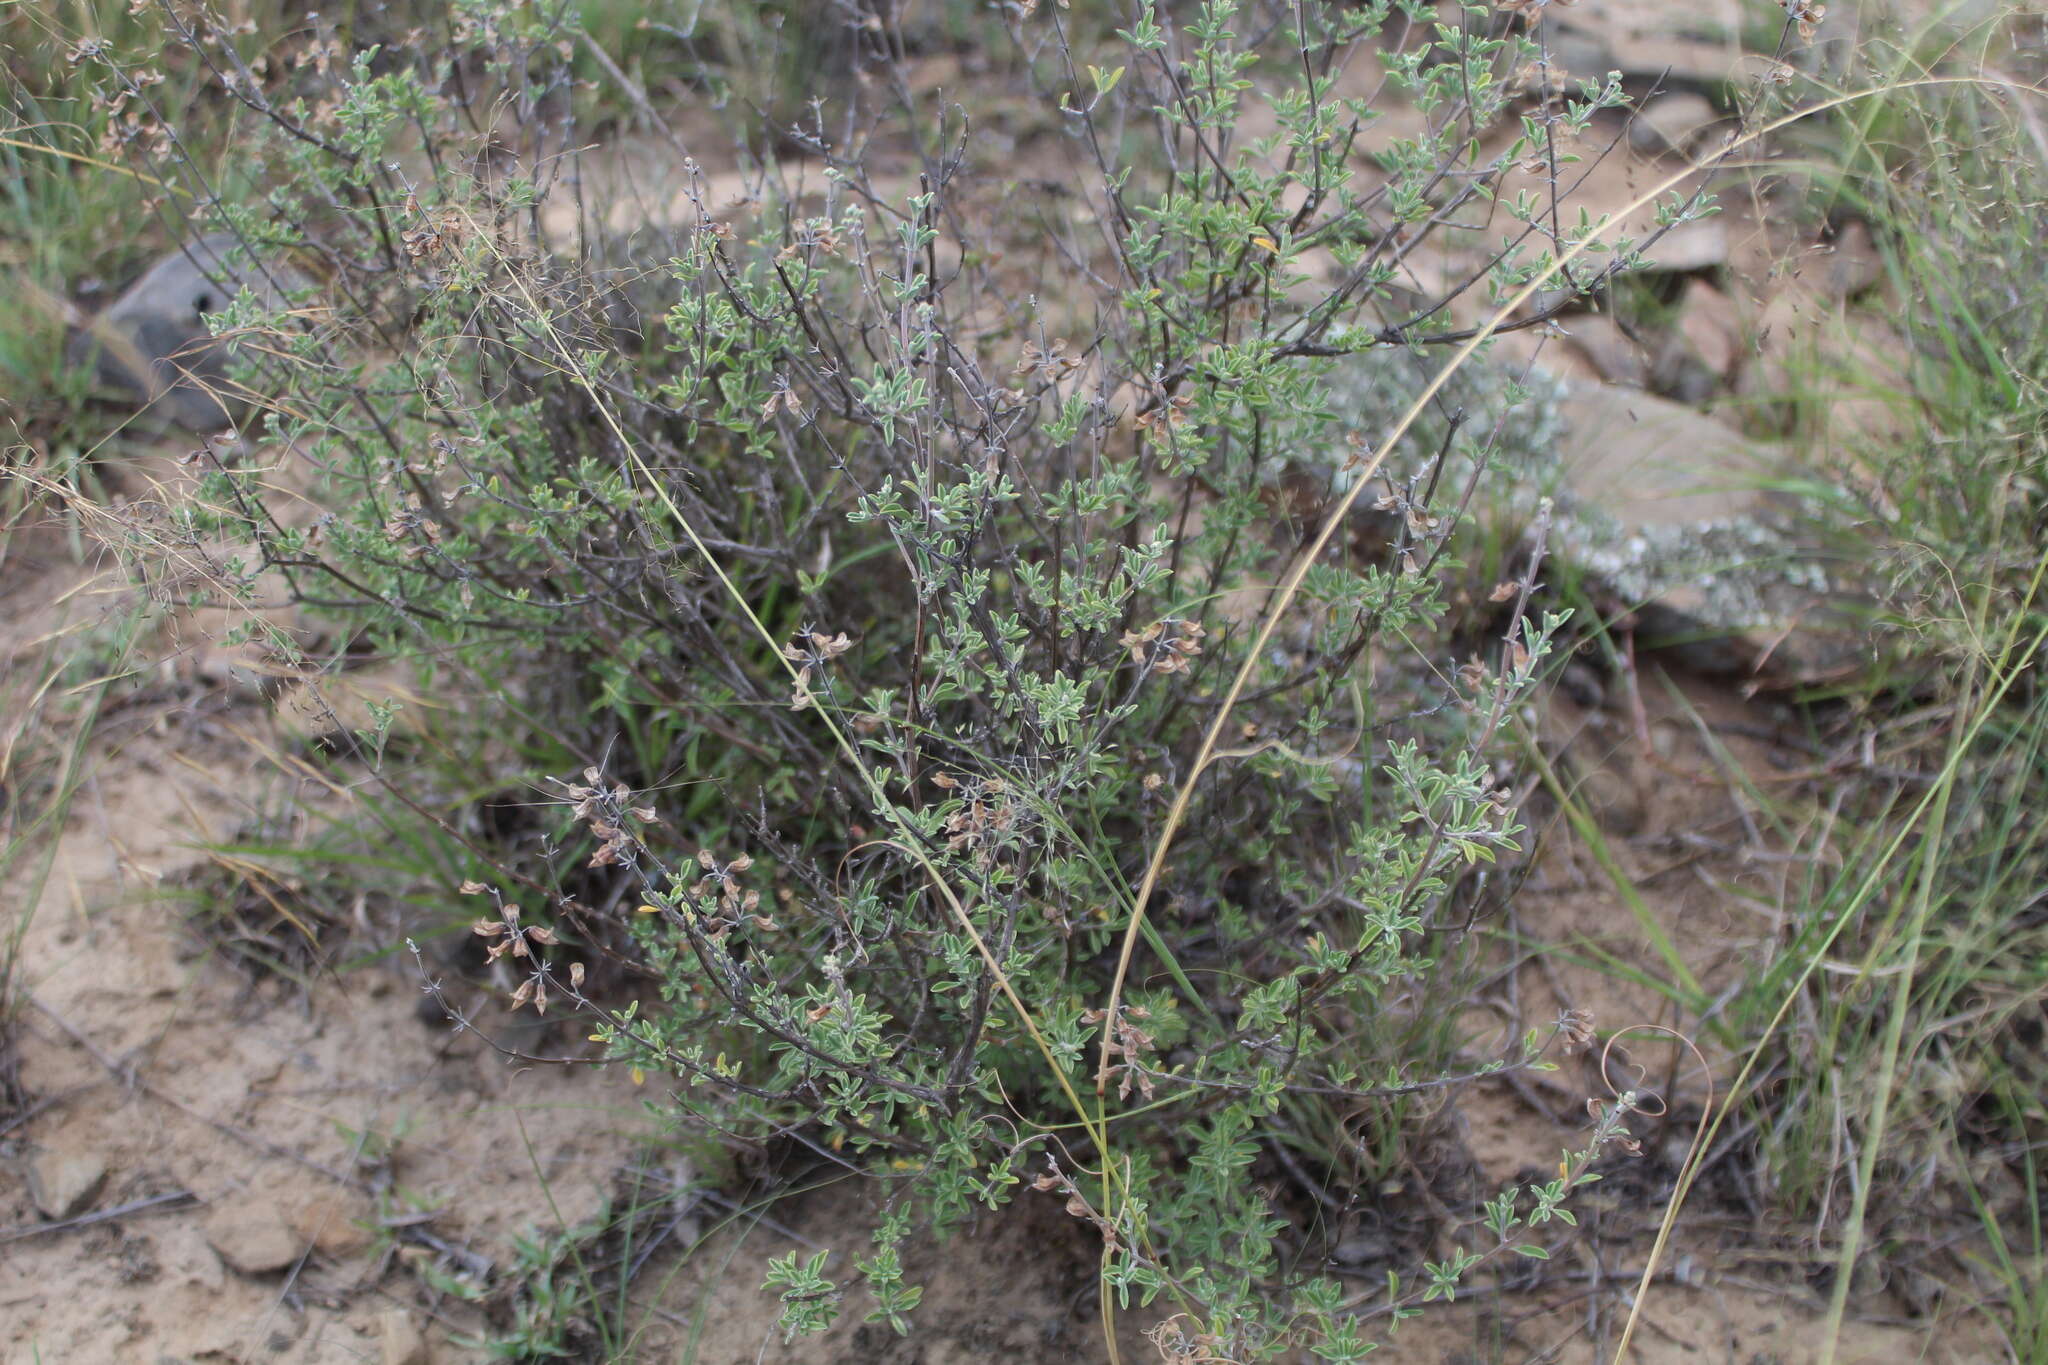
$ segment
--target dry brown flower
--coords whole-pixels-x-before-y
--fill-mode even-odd
[[[753,866],[751,855],[743,854],[724,864],[707,848],[697,853],[697,860],[706,875],[692,886],[692,894],[701,897],[715,893],[721,909],[729,913],[751,913],[759,904],[759,892],[740,888],[738,877]]]
[[[1001,779],[972,777],[937,781],[944,774],[934,774],[935,785],[961,792],[960,804],[945,817],[941,827],[946,835],[949,850],[975,852],[979,863],[986,865],[996,850],[1018,827],[1020,816],[1018,808],[1010,801],[1007,786]]]
[[[1558,1022],[1558,1030],[1564,1041],[1564,1049],[1568,1055],[1575,1055],[1588,1049],[1596,1039],[1594,1028],[1594,1016],[1591,1010],[1583,1008],[1574,1008],[1563,1012]]]
[[[646,823],[657,822],[658,816],[652,806],[632,806],[633,793],[626,784],[619,782],[607,789],[598,768],[588,767],[583,771],[583,784],[563,784],[575,817],[586,824],[600,842],[588,865],[592,867],[630,864],[636,855],[637,842],[625,826],[627,817]]]
[[[771,395],[761,408],[760,414],[763,421],[771,421],[779,409],[787,412],[793,417],[800,419],[804,416],[804,407],[798,395],[786,384]]]
[[[1134,664],[1149,672],[1170,674],[1188,671],[1194,658],[1202,653],[1201,642],[1207,634],[1198,622],[1174,619],[1152,623],[1142,631],[1126,631],[1120,639],[1120,646],[1128,651]]]
[[[1788,15],[1796,25],[1801,39],[1810,42],[1825,19],[1827,6],[1808,0],[1783,0]]]
[[[1015,368],[1016,373],[1036,372],[1043,380],[1057,380],[1081,365],[1081,360],[1067,353],[1067,342],[1063,337],[1042,345],[1031,342],[1025,343],[1022,356]]]
[[[1191,394],[1182,394],[1156,403],[1133,420],[1139,429],[1149,431],[1160,431],[1177,429],[1186,423],[1188,411],[1194,400]]]
[[[791,709],[802,710],[813,704],[815,698],[809,685],[814,672],[846,652],[853,646],[844,630],[831,637],[816,628],[804,628],[783,649],[784,657],[799,666],[794,680]]]
[[[1105,1050],[1105,1056],[1121,1056],[1125,1061],[1107,1066],[1107,1074],[1121,1073],[1118,1091],[1119,1099],[1128,1099],[1134,1089],[1147,1101],[1154,1097],[1154,1083],[1140,1060],[1142,1056],[1156,1050],[1154,1036],[1137,1027],[1133,1020],[1149,1019],[1149,1012],[1141,1006],[1119,1006],[1119,1016]],[[1100,1024],[1107,1016],[1101,1009],[1090,1009],[1081,1015],[1081,1022],[1088,1025]]]

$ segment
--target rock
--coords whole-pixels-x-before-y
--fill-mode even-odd
[[[1688,156],[1702,140],[1702,134],[1719,120],[1718,109],[1703,95],[1690,91],[1676,91],[1652,98],[1639,108],[1629,126],[1629,139],[1632,147],[1645,154],[1671,153]]]
[[[1633,81],[1655,82],[1660,85],[1718,89],[1731,83],[1741,54],[1735,44],[1690,37],[1653,34],[1640,37],[1623,38],[1613,43],[1615,67]]]
[[[159,1262],[166,1267],[179,1283],[192,1285],[204,1290],[219,1290],[225,1282],[225,1272],[221,1259],[206,1241],[200,1230],[189,1222],[167,1222],[157,1236],[157,1251]]]
[[[1629,777],[1603,765],[1593,769],[1581,778],[1574,791],[1574,796],[1594,818],[1601,828],[1624,837],[1633,837],[1643,828],[1647,806],[1646,796]]]
[[[1741,358],[1742,324],[1735,305],[1728,296],[1701,279],[1691,281],[1681,302],[1676,327],[1667,335],[1659,349],[1652,377],[1655,392],[1688,404],[1702,404],[1720,395]]]
[[[1568,661],[1558,673],[1557,690],[1582,710],[1590,712],[1605,709],[1609,700],[1601,674],[1583,659],[1574,658]]]
[[[1750,486],[1779,473],[1778,456],[1714,420],[1679,404],[1623,389],[1576,390],[1564,402],[1573,455],[1565,474],[1567,487],[1631,533],[1655,525],[1694,524],[1755,515],[1770,504]]]
[[[1738,309],[1729,296],[1702,279],[1689,282],[1681,302],[1678,332],[1714,376],[1724,377],[1732,372],[1740,356],[1742,327]]]
[[[1910,403],[1910,346],[1876,309],[1852,308],[1842,299],[1829,296],[1814,277],[1824,273],[1808,258],[1800,277],[1784,284],[1755,313],[1746,328],[1743,361],[1734,388],[1756,410],[1769,412],[1769,405],[1794,391],[1806,396],[1804,418],[1820,420],[1821,429],[1805,433],[1811,442],[1853,457],[1864,448],[1908,438],[1918,421]],[[1788,409],[1779,420],[1795,415]]]
[[[1396,1250],[1391,1239],[1383,1232],[1360,1232],[1344,1238],[1333,1248],[1330,1258],[1333,1263],[1350,1268],[1373,1262],[1393,1259]]]
[[[224,391],[234,342],[213,336],[206,319],[226,308],[246,285],[270,307],[281,306],[286,291],[304,287],[304,278],[284,267],[260,268],[243,260],[232,234],[213,234],[166,254],[72,341],[68,352],[74,365],[93,366],[102,385],[125,392],[146,405],[146,410],[195,432],[214,432],[233,425],[236,411],[244,406]]]
[[[1720,44],[1682,38],[1619,35],[1580,23],[1575,14],[1569,22],[1558,23],[1543,37],[1552,63],[1575,79],[1599,82],[1607,73],[1617,71],[1630,82],[1714,89],[1729,82],[1735,54]]]
[[[1652,243],[1647,232],[1638,240],[1650,243],[1639,247],[1647,270],[1675,274],[1689,274],[1717,267],[1726,262],[1729,253],[1727,227],[1718,215],[1677,225]]]
[[[32,1201],[45,1218],[55,1222],[71,1219],[86,1211],[104,1186],[108,1172],[104,1161],[90,1152],[46,1150],[30,1160],[27,1172],[27,1184]]]
[[[1832,329],[1840,309],[1803,278],[1794,278],[1781,284],[1769,297],[1752,304],[1745,322],[1745,354],[1736,385],[1737,394],[1759,403],[1783,397],[1792,387],[1794,364],[1810,364],[1820,335]]]
[[[1852,298],[1875,286],[1884,277],[1885,263],[1866,224],[1851,219],[1834,232],[1832,244],[1826,247],[1824,287],[1837,298]]]
[[[374,1214],[367,1197],[345,1190],[336,1190],[317,1194],[303,1202],[289,1221],[299,1245],[310,1245],[327,1257],[344,1258],[358,1254],[368,1248],[374,1238],[370,1227]]]
[[[252,1200],[221,1205],[204,1224],[207,1241],[228,1265],[241,1274],[252,1276],[282,1271],[297,1262],[305,1247],[274,1202]]]
[[[1574,458],[1565,471],[1554,543],[1557,554],[1577,566],[1621,608],[1632,612],[1641,644],[1673,650],[1682,665],[1705,673],[1809,676],[1843,667],[1862,656],[1853,586],[1832,580],[1814,546],[1802,544],[1794,506],[1767,485],[1787,474],[1782,456],[1684,405],[1622,388],[1577,390],[1564,403]]]
[[[1608,72],[1617,69],[1613,51],[1597,32],[1575,25],[1565,26],[1548,24],[1540,31],[1550,65],[1568,80],[1582,80],[1600,83]]]
[[[1591,386],[1606,382],[1605,377],[1583,351],[1570,342],[1553,335],[1533,336],[1528,332],[1511,333],[1492,354],[1504,360],[1521,359],[1525,366],[1533,366],[1566,387],[1577,385]],[[1571,320],[1575,332],[1577,320]]]
[[[1720,394],[1722,385],[1719,379],[1679,337],[1673,336],[1662,350],[1651,389],[1656,394],[1690,406],[1704,406]]]
[[[1563,325],[1573,347],[1590,362],[1601,378],[1608,382],[1640,388],[1646,386],[1649,378],[1649,365],[1642,346],[1622,331],[1619,325],[1612,317],[1604,315],[1585,315],[1564,319]]]
[[[378,1318],[380,1365],[430,1365],[431,1353],[428,1341],[414,1320],[412,1313],[402,1308],[391,1308],[382,1312]]]
[[[274,1356],[283,1357],[302,1336],[306,1326],[306,1315],[300,1311],[294,1311],[290,1306],[281,1304],[280,1310],[267,1316],[270,1327],[263,1340],[264,1348]]]
[[[1740,58],[1744,10],[1741,0],[1689,0],[1685,6],[1646,5],[1628,0],[1583,0],[1569,7],[1552,6],[1539,30],[1554,51],[1560,47],[1578,49],[1591,59],[1593,44],[1600,44],[1602,60],[1574,70],[1574,74],[1596,76],[1615,69],[1634,84],[1654,83],[1657,88],[1716,89],[1728,83]]]

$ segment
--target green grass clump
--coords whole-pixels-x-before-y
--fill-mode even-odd
[[[1824,789],[1794,802],[1742,791],[1799,869],[1772,910],[1783,926],[1740,989],[1714,1009],[1713,1031],[1744,1059],[1722,1120],[1738,1113],[1753,1130],[1754,1161],[1779,1210],[1812,1223],[1808,1237],[1833,1263],[1824,1356],[1831,1359],[1860,1264],[1879,1266],[1892,1285],[1929,1284],[1952,1312],[1981,1308],[2006,1335],[2016,1360],[2043,1352],[2038,1144],[2048,1119],[2039,1053],[2048,988],[2048,726],[2039,669],[2048,630],[2048,402],[2048,160],[2041,155],[2041,72],[2026,67],[2025,20],[2005,16],[1962,35],[1938,26],[1868,46],[1857,86],[1879,92],[1836,105],[1826,125],[1837,145],[1818,184],[1821,210],[1867,221],[1884,255],[1886,285],[1861,307],[1900,339],[1888,421],[1843,442],[1835,404],[1866,389],[1868,380],[1816,355],[1792,370],[1787,427],[1832,477],[1815,506],[1815,536],[1860,571],[1870,594],[1871,657],[1889,665],[1816,693],[1810,715],[1829,752],[1863,754]],[[1842,328],[1855,332],[1859,305],[1848,306]]]

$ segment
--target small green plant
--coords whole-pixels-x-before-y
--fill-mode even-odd
[[[593,1326],[590,1315],[592,1295],[581,1249],[595,1239],[605,1220],[602,1214],[592,1226],[563,1229],[549,1235],[521,1235],[514,1238],[515,1263],[506,1270],[505,1281],[511,1288],[512,1321],[507,1329],[488,1340],[466,1344],[483,1347],[490,1358],[525,1361],[540,1361],[581,1356]]]
[[[825,1279],[821,1271],[830,1252],[821,1250],[804,1259],[794,1251],[770,1262],[765,1287],[771,1291],[778,1291],[783,1306],[779,1322],[785,1342],[822,1332],[831,1326],[838,1314],[841,1296],[832,1280]]]

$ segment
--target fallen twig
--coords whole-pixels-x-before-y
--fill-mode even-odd
[[[74,1229],[111,1220],[161,1207],[196,1202],[197,1197],[189,1191],[178,1190],[102,1210],[98,1210],[66,1220],[22,1227],[0,1231],[0,1246],[43,1234]]]

